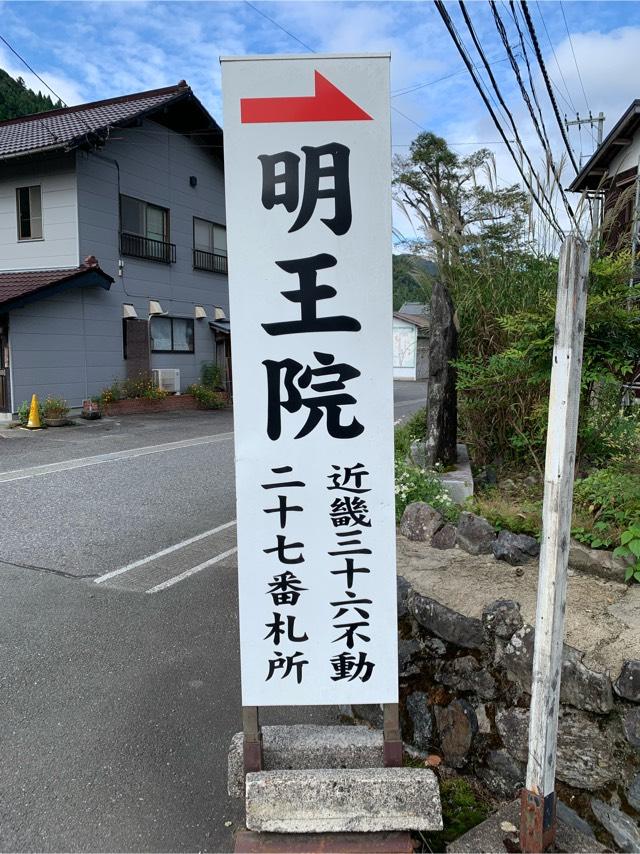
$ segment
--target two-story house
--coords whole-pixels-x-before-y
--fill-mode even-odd
[[[202,363],[216,361],[226,370],[229,356],[228,293],[222,131],[184,81],[174,86],[0,122],[0,417],[7,417],[34,394],[63,396],[74,408],[115,380],[157,369],[178,369],[181,389],[198,380]]]

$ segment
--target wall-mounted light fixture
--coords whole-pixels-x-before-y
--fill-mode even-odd
[[[169,312],[163,310],[161,305],[158,301],[150,300],[149,303],[149,315],[153,316],[154,315],[165,315]]]
[[[201,319],[208,318],[204,307],[199,305],[195,305],[194,315],[196,319]]]
[[[136,310],[133,304],[123,304],[123,318],[127,319],[138,318]]]
[[[198,182],[197,176],[193,175],[192,174],[189,178],[189,183],[192,188],[194,188],[197,186],[197,182]]]
[[[223,309],[219,307],[215,307],[214,318],[216,320],[222,320],[226,319],[226,315]]]

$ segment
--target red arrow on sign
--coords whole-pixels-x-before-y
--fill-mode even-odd
[[[313,122],[328,121],[349,121],[372,120],[372,117],[316,70],[315,75],[315,92],[313,96],[303,97],[242,98],[240,102],[241,106],[241,123]]]

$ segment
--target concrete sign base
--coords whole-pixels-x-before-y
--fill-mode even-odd
[[[265,771],[246,775],[246,821],[248,829],[266,832],[289,833],[367,832],[402,830],[433,831],[443,829],[437,777],[429,769],[407,768],[365,768],[361,769],[328,769]]]

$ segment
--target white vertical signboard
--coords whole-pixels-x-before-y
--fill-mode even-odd
[[[396,703],[398,694],[393,449],[389,55],[321,56],[223,59],[224,139],[235,425],[242,692],[245,706],[352,703]]]

